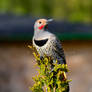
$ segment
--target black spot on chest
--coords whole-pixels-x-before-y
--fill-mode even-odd
[[[35,44],[40,47],[43,46],[47,43],[48,39],[40,40],[36,40],[34,39]]]

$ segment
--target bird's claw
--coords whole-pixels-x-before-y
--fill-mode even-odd
[[[43,60],[44,59],[43,56],[40,56],[40,60]]]

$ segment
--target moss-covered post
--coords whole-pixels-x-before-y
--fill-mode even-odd
[[[33,78],[35,82],[32,88],[31,87],[32,92],[69,92],[69,84],[70,80],[67,80],[66,76],[66,72],[68,72],[67,65],[68,64],[58,64],[57,61],[58,63],[57,59],[55,64],[54,62],[53,64],[52,61],[51,57],[49,57],[45,55],[44,56],[43,60],[42,58],[41,60],[39,54],[33,53],[35,58],[37,62],[38,68],[39,66],[38,72],[39,74],[37,76],[33,77]],[[51,67],[52,65],[53,67],[53,68]]]

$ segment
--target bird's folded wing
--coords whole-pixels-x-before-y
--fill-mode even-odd
[[[63,48],[60,41],[59,41],[57,38],[53,47],[53,51],[54,49],[55,53],[59,54],[57,55],[62,58],[65,65],[66,63],[64,52]]]

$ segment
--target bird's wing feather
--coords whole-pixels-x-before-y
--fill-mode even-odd
[[[57,52],[58,56],[62,58],[64,63],[65,64],[66,64],[65,55],[64,56],[64,51],[62,47],[61,43],[56,37],[55,46],[54,44],[53,48],[56,54]]]

